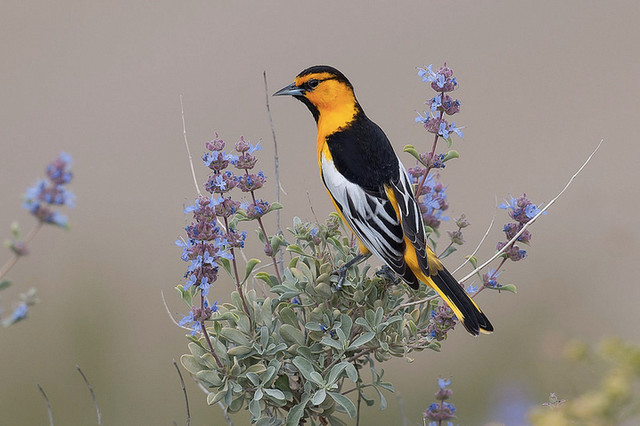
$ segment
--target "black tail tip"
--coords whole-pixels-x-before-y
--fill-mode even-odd
[[[476,318],[466,318],[461,321],[464,327],[471,335],[476,336],[480,334],[489,334],[493,332],[494,328],[486,316],[481,312],[479,312]]]

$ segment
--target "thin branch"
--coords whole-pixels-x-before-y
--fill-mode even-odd
[[[549,207],[554,204],[557,199],[559,199],[586,165],[587,165],[603,143],[603,139],[601,139],[594,151],[589,156],[579,169],[575,172],[561,191],[528,222],[525,224],[519,232],[515,234],[511,240],[505,244],[505,246],[486,261],[460,280],[459,282],[461,283],[467,280],[484,268],[508,249],[510,245],[516,241],[525,231],[530,226],[543,214],[544,214]]]
[[[402,425],[404,426],[408,426],[408,419],[404,408],[403,399],[400,393],[396,393],[396,397],[398,405],[398,409],[400,412],[402,420]]]
[[[190,165],[195,187],[198,194],[200,197],[202,194],[198,185],[198,181],[196,175],[194,167],[192,155],[190,149],[187,138],[184,110],[183,103],[183,96],[184,95],[180,94],[180,98],[181,112],[183,128],[183,134],[185,145],[188,155]]]
[[[362,395],[359,390],[358,394],[357,405],[356,424],[356,426],[359,426],[360,424],[360,410],[362,398]]]
[[[14,252],[11,258],[7,262],[0,270],[0,279],[2,279],[10,270],[17,262],[22,256]],[[44,223],[39,220],[30,231],[27,235],[22,242],[25,249],[27,246],[41,228]]]
[[[167,304],[163,291],[161,289],[161,295],[165,309],[166,309],[168,315],[173,323],[177,326],[186,330],[190,330],[192,329],[188,327],[180,326],[179,324],[175,319],[170,311],[170,310]]]
[[[274,144],[274,164],[275,168],[276,190],[276,200],[279,204],[280,200],[280,193],[281,187],[279,171],[279,163],[278,148],[275,130],[273,122],[270,108],[269,97],[269,93],[267,83],[266,71],[263,71],[264,84],[265,90],[265,94],[266,106]],[[276,213],[276,218],[277,232],[282,235],[282,230],[280,224],[280,214],[279,209]]]
[[[89,390],[96,410],[97,416],[97,420],[98,426],[101,426],[102,424],[100,411],[97,402],[94,391],[90,383],[85,375],[81,369],[77,364],[76,368],[82,377],[86,384]]]
[[[50,426],[54,426],[54,423],[53,418],[51,405],[49,400],[43,388],[38,384],[37,385],[37,386],[42,395],[45,400],[47,408],[49,420],[49,424]]]
[[[466,259],[461,265],[452,272],[453,275],[468,263],[472,257],[474,257],[484,242],[493,226],[496,218],[496,215],[497,209],[494,209],[494,212],[493,217],[484,235],[475,249]]]
[[[188,398],[186,389],[182,374],[178,365],[175,360],[173,358],[172,362],[178,373],[181,385],[184,394],[186,409],[186,425],[189,426],[190,424],[190,411]]]

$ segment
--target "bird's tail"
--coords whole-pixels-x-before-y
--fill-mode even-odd
[[[437,291],[438,293],[453,311],[459,320],[470,334],[475,335],[482,333],[487,334],[493,332],[494,328],[488,319],[478,306],[469,296],[455,278],[443,267],[436,272],[438,273],[426,279],[426,283]]]

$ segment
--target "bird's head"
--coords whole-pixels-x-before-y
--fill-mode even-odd
[[[321,116],[335,114],[349,114],[360,109],[355,96],[353,86],[342,73],[333,67],[321,65],[307,68],[296,76],[293,83],[276,92],[274,96],[290,95],[304,103],[312,113],[317,122]]]

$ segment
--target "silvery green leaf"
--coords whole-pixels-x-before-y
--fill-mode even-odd
[[[254,420],[260,417],[261,413],[261,409],[259,400],[254,398],[253,400],[249,402],[249,404],[248,409],[252,416],[252,420]]]
[[[249,278],[251,273],[256,266],[261,262],[259,259],[252,258],[247,262],[246,266],[245,275],[241,283],[241,285],[245,283],[248,279]]]
[[[281,390],[277,389],[266,389],[265,387],[264,392],[265,394],[277,400],[285,400],[285,396],[283,392]]]
[[[328,377],[326,381],[328,386],[332,385],[337,381],[341,374],[350,363],[343,361],[333,366],[330,371]]]
[[[347,338],[344,332],[339,328],[335,329],[335,331],[336,334],[340,343],[344,346],[346,344]]]
[[[369,342],[375,337],[376,333],[372,332],[366,332],[357,338],[348,346],[346,350],[354,350],[360,347]]]
[[[345,314],[341,314],[340,319],[341,319],[341,323],[340,327],[344,333],[345,335],[349,336],[351,332],[353,321],[349,316]]]
[[[227,354],[230,356],[242,357],[253,352],[254,350],[252,347],[241,345],[230,348],[230,349],[227,350]]]
[[[359,375],[357,370],[353,364],[351,363],[347,363],[346,369],[345,369],[347,376],[352,382],[357,383],[357,382]]]
[[[450,160],[450,159],[459,158],[459,154],[458,152],[454,150],[450,150],[444,157],[442,160],[443,163]]]
[[[194,375],[205,368],[205,367],[196,360],[193,356],[189,355],[182,355],[181,358],[181,362],[185,369]]]
[[[196,343],[192,342],[188,343],[188,348],[193,356],[196,360],[196,361],[200,360],[203,355],[208,352],[203,348],[203,347]]]
[[[223,327],[220,333],[222,337],[230,341],[239,345],[249,346],[251,343],[251,341],[248,336],[247,336],[236,328],[227,327]]]
[[[327,346],[329,346],[339,351],[343,351],[344,350],[344,346],[338,341],[328,336],[326,336],[321,339],[321,344],[323,344]]]
[[[260,383],[260,378],[257,373],[249,372],[245,374],[247,375],[246,376],[251,382],[254,386],[258,386]]]
[[[379,325],[382,321],[383,315],[384,312],[382,307],[378,307],[375,313],[375,320],[374,324],[375,326]]]
[[[308,322],[304,325],[307,330],[314,331],[322,331],[322,328],[320,323],[318,322]]]
[[[270,417],[262,417],[256,421],[255,426],[269,426],[280,425],[283,424],[279,421]]]
[[[276,374],[277,373],[277,369],[270,365],[267,368],[262,379],[262,383],[263,385],[269,382]]]
[[[231,269],[231,264],[229,260],[225,258],[221,258],[218,260],[222,263],[223,267],[228,274],[229,274],[229,276],[233,277],[233,275]]]
[[[313,382],[319,386],[325,386],[325,384],[324,380],[320,374],[316,371],[311,371],[311,373],[309,375],[309,379]]]
[[[267,348],[269,341],[269,332],[267,328],[268,327],[263,326],[260,330],[260,343],[263,348]]]
[[[440,259],[444,259],[445,258],[454,252],[458,250],[457,249],[456,247],[452,245],[447,248],[444,253],[442,253],[439,257]]]
[[[314,405],[319,405],[323,403],[326,397],[326,393],[325,389],[321,388],[315,393],[310,402]]]
[[[258,387],[255,392],[254,395],[254,400],[255,400],[259,401],[263,396],[263,392],[262,388]]]
[[[311,362],[304,358],[300,356],[296,356],[293,360],[293,364],[297,367],[301,374],[308,380],[320,386],[324,386],[324,381],[320,375],[320,374],[316,372]]]
[[[287,415],[286,420],[286,426],[299,426],[301,420],[304,414],[304,411],[309,400],[308,396],[302,399],[302,401],[291,409]]]
[[[403,151],[408,153],[414,157],[417,161],[424,165],[424,161],[421,159],[419,154],[413,145],[409,144],[408,144],[404,146]]]
[[[367,330],[368,331],[372,331],[371,327],[369,323],[366,319],[362,317],[358,317],[355,321],[356,324],[361,326]]]
[[[297,327],[298,323],[298,319],[296,315],[293,310],[289,307],[285,307],[280,310],[278,314],[283,323],[288,324],[292,326]]]
[[[382,410],[386,409],[387,405],[386,399],[378,387],[378,386],[373,385],[375,386],[373,386],[376,391],[377,392],[380,399],[380,409]]]
[[[213,387],[217,387],[222,385],[223,381],[222,380],[217,373],[211,370],[202,370],[195,374],[197,378],[206,384],[208,384]]]
[[[332,392],[328,392],[332,399],[344,409],[351,418],[355,418],[356,414],[356,408],[352,401],[348,398],[340,393]]]
[[[257,363],[252,365],[247,368],[246,373],[254,373],[259,375],[265,372],[266,371],[266,367],[262,364],[261,363]]]
[[[280,328],[280,334],[283,340],[290,345],[297,344],[303,346],[305,342],[305,338],[303,332],[296,327],[288,324],[283,324]]]
[[[227,390],[222,390],[214,394],[213,392],[208,394],[207,397],[207,403],[208,405],[212,405],[220,401],[226,396],[227,392]]]

